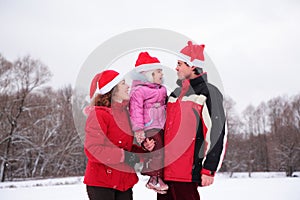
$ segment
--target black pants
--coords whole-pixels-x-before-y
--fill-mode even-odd
[[[126,191],[121,191],[110,188],[99,187],[91,186],[87,186],[87,190],[88,196],[90,200],[133,200],[133,195],[132,190],[131,188]]]
[[[197,189],[198,187],[198,183],[188,182],[181,182],[165,181],[165,182],[169,187],[168,191],[167,189],[167,194],[157,194],[157,200],[200,200],[200,196]]]

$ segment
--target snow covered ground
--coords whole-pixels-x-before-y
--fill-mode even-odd
[[[201,200],[213,200],[217,199],[232,200],[263,200],[267,199],[278,200],[300,200],[300,177],[289,178],[285,177],[283,173],[253,173],[252,178],[248,178],[247,173],[236,173],[232,178],[228,178],[228,174],[218,174],[215,179],[215,183],[212,186],[199,189]],[[85,189],[85,186],[82,182],[83,177],[72,177],[68,178],[52,179],[16,182],[8,182],[0,183],[0,200],[37,200],[41,199],[46,200],[63,200],[67,199],[78,200],[88,200]],[[144,187],[147,180],[147,177],[140,176],[140,180],[133,190],[135,200],[143,199],[144,200],[156,200],[156,193]]]

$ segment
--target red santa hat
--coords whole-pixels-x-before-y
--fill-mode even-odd
[[[106,70],[102,72],[97,74],[96,74],[91,83],[90,90],[90,99],[91,99],[98,94],[105,94],[111,90],[114,87],[121,81],[123,77],[117,72],[113,70]]]
[[[204,49],[205,45],[203,43],[202,45],[192,44],[192,41],[188,41],[188,45],[181,50],[180,53],[180,57],[183,59],[178,59],[186,62],[189,66],[193,66],[202,68],[204,65]]]
[[[160,62],[156,57],[151,57],[148,52],[141,52],[139,55],[137,60],[136,61],[135,68],[136,72],[140,73],[141,72],[152,71],[156,69],[162,69],[163,67]]]

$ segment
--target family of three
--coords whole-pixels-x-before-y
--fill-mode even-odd
[[[87,193],[90,200],[133,200],[132,188],[139,181],[134,168],[134,164],[142,160],[143,166],[141,174],[149,176],[146,187],[157,192],[157,200],[199,200],[200,196],[197,187],[206,186],[213,184],[215,172],[220,168],[225,153],[226,145],[225,115],[223,105],[223,97],[220,91],[207,81],[207,74],[203,71],[204,61],[204,45],[193,44],[189,40],[188,45],[181,50],[176,69],[178,78],[177,82],[178,87],[167,97],[167,91],[163,85],[163,67],[158,58],[150,56],[148,52],[141,52],[136,60],[135,71],[141,76],[132,82],[131,91],[121,74],[113,70],[106,70],[98,74],[93,78],[90,88],[90,94],[91,104],[84,109],[87,116],[85,131],[86,133],[84,147],[85,153],[88,159],[84,180],[87,187]]]

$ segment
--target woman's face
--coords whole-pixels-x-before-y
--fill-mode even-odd
[[[129,100],[130,96],[129,98],[129,87],[125,82],[125,80],[123,80],[117,84],[114,90],[112,99],[115,101],[120,102],[124,101],[125,100]]]

